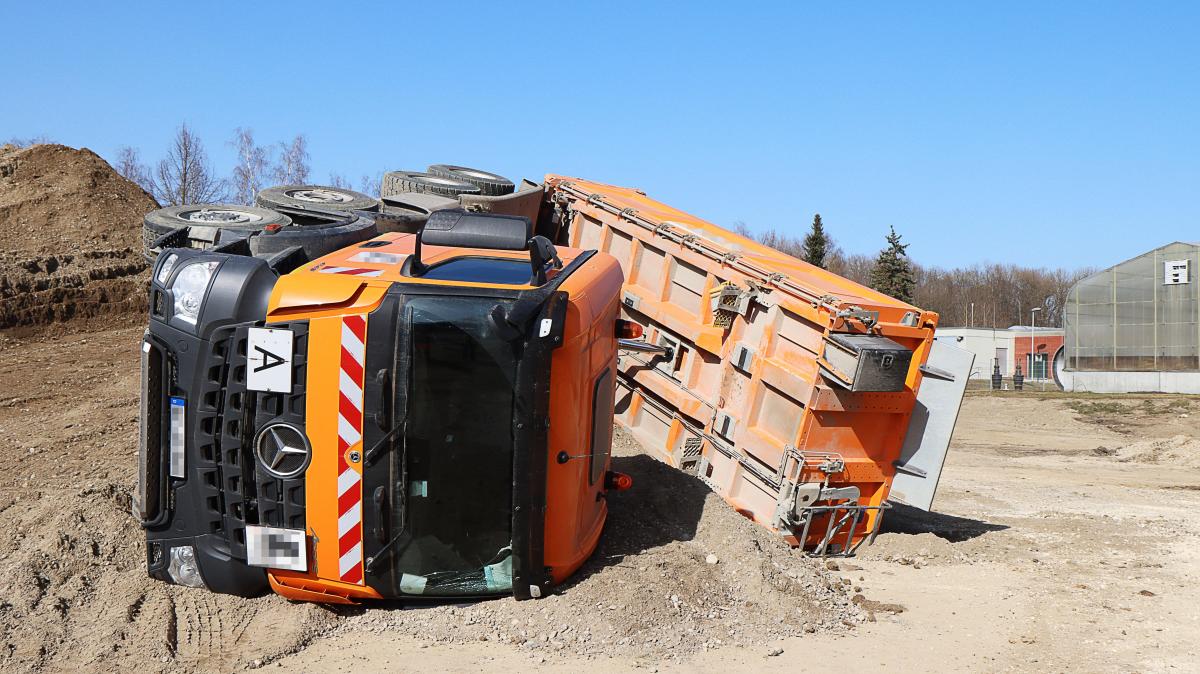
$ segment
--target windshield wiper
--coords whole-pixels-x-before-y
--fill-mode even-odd
[[[407,417],[388,430],[364,455],[364,464],[370,465],[382,451],[385,445],[397,432],[407,428]],[[372,573],[378,562],[385,558],[398,541],[404,536],[403,515],[401,515],[401,530],[381,547],[375,554],[366,559],[364,566],[366,572]],[[380,514],[379,539],[388,533],[390,521],[384,520],[382,511]],[[387,502],[379,492],[380,486],[377,490],[375,501],[376,508],[381,510]],[[404,489],[403,485],[399,494],[402,512],[405,508]],[[407,471],[402,468],[403,472],[401,484],[407,485]]]
[[[364,455],[364,463],[368,465],[372,464],[384,448],[384,446],[397,432],[402,430],[406,427],[407,419],[404,419],[390,428]]]
[[[391,548],[404,536],[406,531],[402,530],[379,549],[378,553],[366,559],[365,566],[366,572],[373,573],[376,565],[388,556],[388,553],[392,552]],[[397,553],[405,549],[412,540],[410,539],[406,544],[395,551]]]

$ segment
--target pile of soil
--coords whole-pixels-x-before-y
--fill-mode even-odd
[[[697,480],[650,459],[628,435],[616,433],[614,468],[634,476],[634,489],[611,495],[609,520],[598,550],[572,580],[546,598],[522,602],[507,598],[465,605],[377,604],[349,608],[290,603],[275,595],[244,599],[165,584],[148,578],[144,566],[144,535],[129,509],[136,467],[139,326],[67,334],[0,335],[0,439],[0,588],[0,671],[227,671],[274,661],[305,648],[312,639],[340,631],[394,632],[430,642],[513,642],[537,655],[633,656],[654,659],[686,657],[703,650],[738,644],[768,651],[780,637],[849,629],[870,614],[854,600],[855,589],[828,569],[824,560],[810,560],[736,513]]]
[[[1137,441],[1120,448],[1113,453],[1117,461],[1169,465],[1174,465],[1185,468],[1200,468],[1200,439],[1186,435],[1177,435],[1167,438],[1156,438]]]
[[[321,606],[290,603],[274,595],[251,600],[163,584],[146,576],[144,534],[130,511],[136,467],[139,326],[63,335],[46,331],[24,338],[0,335],[0,456],[0,589],[0,672],[121,671],[229,671],[229,662],[294,652],[316,634],[334,628],[336,615]]]
[[[768,650],[780,639],[819,631],[844,630],[868,619],[865,611],[854,600],[851,584],[831,572],[837,564],[809,558],[789,548],[781,539],[741,516],[698,480],[652,459],[629,434],[617,427],[614,439],[614,469],[634,477],[632,490],[609,494],[610,514],[598,549],[575,577],[549,597],[524,603],[508,599],[461,606],[440,606],[418,611],[370,611],[345,622],[337,629],[353,631],[396,631],[434,641],[453,643],[489,641],[515,644],[536,653],[606,657],[620,654],[652,660],[683,659],[709,649],[733,645]]]
[[[154,199],[138,186],[117,174],[104,160],[89,150],[49,144],[20,148],[10,145],[0,146],[0,329],[51,323],[76,318],[119,316],[145,308],[146,263],[140,252],[142,215],[158,207]]]

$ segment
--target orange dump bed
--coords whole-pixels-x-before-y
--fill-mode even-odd
[[[615,419],[665,462],[699,476],[737,510],[806,549],[821,554],[847,554],[876,531],[890,499],[929,508],[971,365],[971,354],[933,339],[939,317],[650,199],[641,191],[552,175],[546,177],[547,199],[556,209],[557,240],[575,248],[604,250],[619,260],[626,277],[622,298],[624,317],[645,326],[646,340],[671,347],[672,354],[622,353]]]

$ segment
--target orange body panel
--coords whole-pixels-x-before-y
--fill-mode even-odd
[[[815,547],[825,533],[828,517],[814,519],[807,541],[797,540],[799,528],[779,519],[779,510],[793,485],[821,483],[829,487],[857,487],[864,521],[851,538],[856,544],[878,527],[921,380],[920,366],[927,360],[938,317],[653,200],[637,190],[553,175],[545,179],[553,198],[566,213],[559,229],[571,246],[607,251],[619,260],[628,277],[623,292],[623,317],[643,325],[648,341],[675,345],[675,359],[667,364],[640,353],[621,354],[617,420],[669,464],[697,474],[739,511],[796,543]],[[914,352],[903,391],[884,394],[835,390],[819,370],[826,338],[834,332],[868,333],[889,338]],[[715,297],[727,283],[749,298],[741,311],[719,311]],[[835,455],[845,466],[833,475],[817,472],[817,457]],[[855,316],[873,316],[870,327]]]

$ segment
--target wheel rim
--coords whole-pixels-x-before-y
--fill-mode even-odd
[[[485,172],[469,169],[455,169],[455,173],[461,174],[479,179],[492,180],[497,180],[498,176]]]
[[[250,224],[260,222],[265,219],[262,216],[244,211],[228,209],[206,209],[180,213],[181,218],[189,221],[203,224],[216,225]]]
[[[301,201],[313,203],[347,203],[353,200],[353,196],[342,192],[326,189],[317,188],[315,189],[303,189],[293,190],[286,192],[286,196]]]
[[[422,181],[450,187],[463,187],[464,185],[460,181],[444,178],[437,176],[423,176],[419,178]]]

